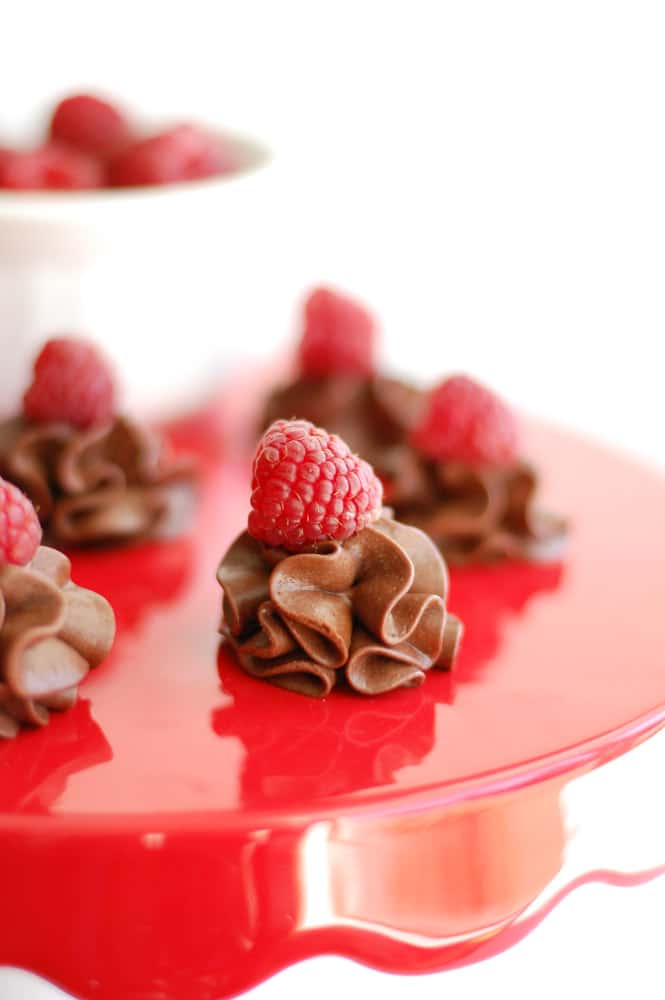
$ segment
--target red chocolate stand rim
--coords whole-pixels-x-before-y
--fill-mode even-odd
[[[339,817],[361,819],[364,814],[373,817],[381,815],[398,817],[435,809],[451,808],[509,792],[517,792],[546,781],[568,775],[572,779],[625,753],[665,727],[665,706],[661,705],[621,727],[594,738],[519,765],[487,772],[459,782],[424,787],[409,793],[391,788],[364,791],[362,797],[324,800],[305,809],[247,809],[192,812],[121,814],[51,814],[47,815],[0,813],[0,831],[15,832],[28,828],[36,832],[44,828],[69,834],[104,831],[110,833],[134,833],[158,828],[166,832],[183,832],[201,829],[233,832],[269,827],[273,829],[299,827]]]

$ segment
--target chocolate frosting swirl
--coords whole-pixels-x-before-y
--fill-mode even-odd
[[[17,734],[22,723],[43,726],[49,721],[49,710],[65,710],[76,702],[78,686],[90,669],[102,661],[111,648],[115,632],[114,614],[108,602],[100,595],[77,586],[70,579],[70,562],[61,552],[41,546],[28,567],[0,564],[0,738],[12,738]]]
[[[426,535],[385,516],[342,544],[330,540],[294,555],[265,547],[245,532],[237,538],[219,565],[218,580],[224,591],[223,633],[229,637],[246,672],[301,693],[324,697],[344,678],[356,692],[370,695],[421,684],[429,667],[451,668],[461,632],[460,622],[446,612],[447,572],[440,554]]]
[[[20,487],[28,496],[37,510],[48,540],[62,546],[120,542],[151,537],[170,537],[179,532],[188,516],[192,501],[193,468],[188,462],[170,460],[159,437],[133,421],[120,417],[110,423],[83,430],[61,423],[31,423],[20,418],[0,424],[0,474]]]
[[[534,468],[523,461],[505,468],[471,467],[452,462],[432,462],[410,446],[409,433],[419,418],[425,399],[424,392],[406,382],[380,377],[369,379],[335,376],[317,379],[301,377],[270,395],[264,416],[267,423],[276,418],[303,417],[341,435],[355,452],[371,462],[384,484],[384,495],[399,521],[419,527],[433,538],[450,564],[460,564],[513,558],[542,561],[558,559],[565,545],[566,527],[565,520],[533,508],[538,479]]]
[[[406,522],[420,528],[431,537],[451,564],[494,561],[501,559],[524,559],[538,561],[551,561],[559,558],[565,546],[567,530],[565,521],[560,517],[535,509],[533,501],[538,482],[537,474],[529,464],[522,462],[506,467],[475,467],[451,462],[429,462],[422,459],[418,476],[411,480],[403,479],[409,490],[400,489],[400,476],[397,477],[394,495],[388,494],[398,516]]]

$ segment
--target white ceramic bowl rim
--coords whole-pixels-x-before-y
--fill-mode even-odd
[[[80,191],[16,191],[0,190],[0,220],[59,219],[65,218],[83,221],[93,214],[122,212],[127,209],[138,210],[143,206],[153,208],[165,207],[165,203],[180,203],[235,186],[247,177],[267,167],[273,158],[271,151],[259,141],[245,133],[229,129],[216,129],[214,133],[231,145],[235,152],[240,154],[240,164],[230,171],[208,178],[161,185],[149,185],[121,188],[109,188]]]

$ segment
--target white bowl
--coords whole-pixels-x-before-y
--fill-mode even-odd
[[[121,377],[127,406],[155,416],[187,408],[212,389],[241,352],[238,319],[257,284],[263,254],[269,254],[266,232],[273,193],[269,184],[271,155],[261,143],[235,132],[218,133],[235,150],[236,170],[218,177],[172,185],[82,192],[0,192],[0,348],[2,360],[1,415],[15,411],[30,376],[31,362],[39,346],[50,336],[66,333],[89,336],[98,341],[115,362]]]

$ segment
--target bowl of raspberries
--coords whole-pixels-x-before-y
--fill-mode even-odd
[[[52,111],[46,131],[35,145],[14,147],[0,139],[0,190],[19,192],[78,192],[152,187],[231,176],[257,165],[262,158],[259,147],[236,135],[189,122],[179,122],[151,128],[141,124],[113,102],[92,94],[75,94],[60,101]]]
[[[131,405],[156,413],[188,408],[223,369],[231,344],[237,343],[236,314],[245,307],[249,271],[255,276],[265,238],[253,228],[267,220],[271,197],[265,188],[272,156],[263,144],[237,132],[192,121],[149,123],[104,96],[81,92],[64,98],[52,107],[46,126],[31,144],[19,146],[0,130],[0,325],[10,361],[3,377],[3,409],[10,412],[34,347],[52,334],[94,335],[130,376],[128,387]]]

